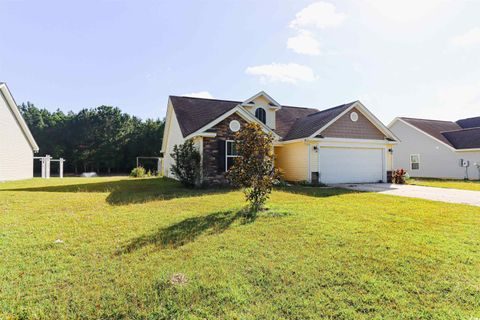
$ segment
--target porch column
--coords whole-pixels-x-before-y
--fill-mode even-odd
[[[60,178],[63,178],[63,166],[64,168],[63,164],[65,160],[62,158],[60,158],[59,163],[59,172]]]

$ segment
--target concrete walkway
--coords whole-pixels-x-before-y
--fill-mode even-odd
[[[425,199],[452,203],[473,205],[474,206],[480,206],[480,191],[474,191],[442,188],[408,185],[401,185],[382,183],[374,183],[370,184],[339,184],[334,186],[359,191],[376,192],[382,194]]]

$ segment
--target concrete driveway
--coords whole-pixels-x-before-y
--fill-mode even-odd
[[[373,183],[369,184],[339,184],[334,186],[359,191],[374,192],[383,194],[431,200],[438,201],[461,204],[466,204],[476,206],[480,206],[480,191],[473,191],[454,189],[438,188],[421,186],[407,185],[401,185],[382,183]]]

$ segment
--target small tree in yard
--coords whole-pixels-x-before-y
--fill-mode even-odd
[[[244,188],[246,199],[250,204],[250,214],[254,216],[259,210],[263,209],[265,203],[271,193],[276,176],[276,172],[274,167],[273,138],[272,134],[266,134],[258,124],[254,123],[248,123],[243,129],[236,133],[236,139],[237,153],[239,157],[235,158],[234,164],[227,173],[227,177],[234,186]]]
[[[172,166],[171,170],[174,175],[178,178],[181,183],[187,187],[191,188],[196,186],[199,182],[200,178],[200,162],[201,156],[199,152],[195,147],[192,140],[186,140],[183,144],[179,145],[174,145],[173,152],[171,155],[175,162]]]

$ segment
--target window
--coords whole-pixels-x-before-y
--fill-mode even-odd
[[[227,140],[226,143],[226,171],[228,171],[234,163],[234,158],[238,157],[237,149],[236,148],[237,146],[235,141]]]
[[[420,161],[420,157],[419,154],[412,154],[411,156],[410,154],[410,159],[411,169],[414,170],[419,170]]]
[[[262,108],[257,108],[255,112],[255,117],[259,119],[262,123],[266,124],[266,111]]]

